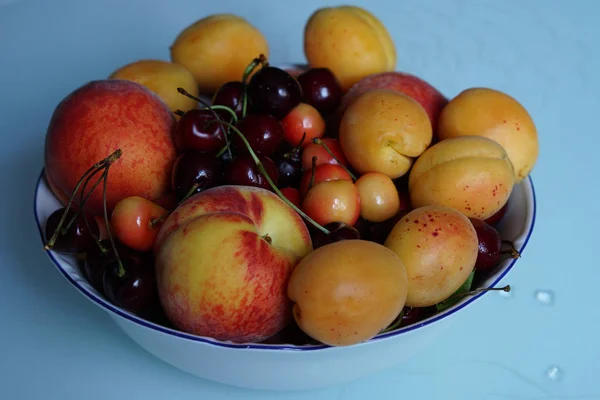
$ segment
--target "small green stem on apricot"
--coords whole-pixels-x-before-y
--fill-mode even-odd
[[[291,202],[283,194],[275,184],[269,175],[249,143],[242,133],[234,126],[228,122],[222,121],[226,124],[238,135],[245,145],[257,167],[261,173],[265,178],[271,187],[280,198],[289,206],[300,215],[304,218],[316,228],[328,235],[330,231],[319,224],[307,215]]]
[[[357,179],[355,175],[342,163],[340,161],[333,153],[325,143],[319,138],[313,138],[311,142],[321,145],[334,160],[348,173],[353,181],[356,181]]]

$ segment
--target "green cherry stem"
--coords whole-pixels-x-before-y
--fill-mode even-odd
[[[171,213],[185,201],[194,194],[197,189],[198,189],[199,185],[198,183],[195,183],[186,194],[175,206],[172,210],[168,211],[162,215],[149,221],[148,225],[149,225],[150,230],[151,229],[155,228],[158,224],[162,223]]]
[[[499,291],[510,292],[511,288],[510,285],[505,285],[507,286],[501,287],[481,288],[462,293],[458,293],[451,296],[448,298],[462,298],[462,297],[474,295],[478,293],[490,291]]]
[[[112,163],[120,157],[122,153],[121,149],[117,149],[117,150],[104,159],[96,163],[85,172],[79,180],[70,196],[68,203],[59,222],[55,231],[44,247],[45,250],[50,250],[54,245],[59,235],[62,231],[63,225],[77,193],[82,185],[89,175],[94,173],[98,170],[104,168],[108,164]]]
[[[210,108],[214,110],[222,110],[227,112],[231,115],[234,122],[232,123],[237,124],[238,120],[237,116],[234,110],[226,106],[220,105],[213,105],[208,108]]]
[[[242,133],[234,126],[227,122],[223,122],[228,125],[237,134],[244,143],[254,161],[256,165],[271,187],[280,198],[289,206],[293,209],[300,215],[312,224],[316,228],[328,235],[331,234],[329,230],[319,224],[307,215],[286,198],[283,194],[277,187],[269,175],[249,143]]]
[[[357,180],[356,176],[342,163],[340,161],[333,153],[325,143],[319,138],[314,138],[313,137],[312,142],[319,145],[323,147],[334,160],[348,173],[353,181]]]
[[[318,157],[317,156],[313,156],[311,160],[311,175],[309,183],[308,190],[309,190],[313,187],[314,183],[317,161]]]
[[[264,66],[268,65],[266,56],[264,54],[260,54],[260,55],[252,60],[248,65],[244,71],[242,78],[242,82],[245,84],[247,82],[248,78],[259,64],[263,66]]]
[[[119,255],[117,249],[114,239],[111,232],[107,209],[107,202],[106,197],[107,191],[108,171],[109,173],[110,163],[106,168],[103,174],[103,211],[104,221],[106,225],[107,234],[109,238],[113,252],[114,252],[118,265],[118,269],[117,274],[120,279],[125,275],[125,270],[123,264]]]
[[[80,203],[80,210],[83,210],[84,205],[87,200],[96,189],[103,180],[104,174],[101,175],[96,181],[93,186],[88,193],[84,196],[86,188],[92,177],[97,173],[106,168],[104,167],[97,170],[87,178],[81,190]],[[90,225],[89,221],[85,212],[82,213],[88,231],[94,240],[99,249],[102,254],[105,254],[107,250],[102,245],[99,238],[91,232],[93,231]]]

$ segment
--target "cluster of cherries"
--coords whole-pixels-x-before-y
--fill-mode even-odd
[[[328,129],[327,121],[331,120],[342,99],[343,92],[335,76],[327,68],[312,68],[295,77],[285,70],[269,65],[261,55],[251,62],[240,81],[228,82],[221,86],[213,96],[211,105],[179,88],[179,92],[198,101],[203,107],[177,113],[179,117],[174,134],[174,142],[178,152],[171,176],[172,189],[178,203],[208,188],[226,184],[261,187],[275,192],[305,219],[315,248],[340,240],[361,239],[383,243],[394,225],[408,210],[387,221],[374,224],[361,218],[353,227],[336,221],[321,227],[300,210],[301,199],[311,186],[325,180],[350,178],[354,175],[344,156],[338,141],[336,129]],[[106,183],[109,167],[121,154],[117,151],[91,168],[81,179],[68,205],[53,212],[46,223],[47,248],[66,253],[85,254],[83,270],[91,285],[106,296],[109,301],[129,311],[164,325],[169,325],[158,300],[152,252],[130,248],[115,238],[107,215],[93,217],[81,212],[87,196],[102,182]],[[499,232],[492,226],[503,217],[506,207],[488,221],[472,220],[479,239],[479,254],[476,266],[476,273],[481,280],[499,263],[504,252]],[[392,327],[410,325],[436,313],[436,307],[412,308],[407,307]],[[282,333],[286,338],[272,338],[276,340],[306,342],[310,339],[293,324]],[[407,193],[407,180],[405,176],[394,181],[400,193]],[[152,220],[159,226],[169,212]],[[100,177],[87,193],[86,188],[100,172]],[[79,205],[74,202],[75,195],[81,185]]]

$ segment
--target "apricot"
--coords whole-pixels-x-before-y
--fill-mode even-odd
[[[194,96],[198,96],[198,87],[194,76],[182,65],[166,61],[149,59],[136,61],[126,65],[114,71],[109,77],[109,79],[122,79],[136,82],[143,85],[159,96],[167,105],[172,112],[179,110],[186,111],[197,107],[196,101],[177,92],[177,88],[182,87]]]
[[[401,176],[407,173],[413,164],[415,158],[419,156],[428,148],[432,140],[432,127],[427,113],[419,103],[407,95],[396,91],[384,89],[376,89],[361,94],[347,109],[340,123],[339,136],[340,145],[350,165],[361,174],[374,171],[382,173],[393,179]]]
[[[325,67],[330,69],[338,80],[344,92],[361,79],[369,75],[394,70],[396,66],[396,49],[390,34],[380,20],[371,13],[362,8],[354,6],[322,7],[311,15],[306,24],[304,31],[304,53],[311,68]]]
[[[360,213],[363,218],[372,222],[382,222],[391,218],[398,213],[400,206],[400,200],[398,192],[394,183],[388,176],[377,172],[369,172],[359,177],[355,183],[360,197]]]
[[[241,80],[245,69],[252,60],[262,54],[268,58],[269,50],[267,40],[259,30],[242,17],[230,14],[217,14],[199,20],[185,28],[176,38],[170,49],[171,60],[186,67],[194,76],[199,86],[200,92],[212,94],[223,84],[229,81],[237,81]]]
[[[488,88],[470,88],[462,92],[450,101],[442,111],[439,121],[438,133],[440,140],[463,136],[482,136],[492,139],[504,147],[514,167],[516,183],[520,182],[530,174],[537,160],[539,152],[539,145],[536,127],[529,113],[517,100],[507,94],[500,91]]]
[[[384,245],[393,251],[400,259],[406,268],[408,279],[408,289],[406,301],[406,305],[412,307],[425,307],[434,305],[448,298],[464,283],[474,268],[478,253],[478,241],[476,231],[468,218],[458,211],[450,208],[438,206],[426,206],[412,210],[396,223],[386,240]]]
[[[334,346],[347,346],[371,339],[390,324],[402,310],[407,294],[407,273],[404,265],[394,252],[377,243],[361,240],[347,240],[325,245],[311,252],[300,261],[292,273],[288,285],[288,296],[294,302],[293,315],[298,325],[306,334],[323,343]]]
[[[505,205],[511,195],[515,180],[513,167],[504,148],[493,140],[477,136],[466,136],[441,141],[427,149],[416,161],[410,173],[408,185],[411,203],[414,208],[430,205],[438,205],[453,208],[470,217],[484,219],[491,217]]]

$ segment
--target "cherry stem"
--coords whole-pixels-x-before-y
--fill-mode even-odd
[[[312,142],[322,146],[333,159],[348,173],[353,181],[356,181],[356,176],[342,163],[340,161],[333,153],[329,148],[321,139],[317,138],[312,138]]]
[[[104,159],[96,163],[85,172],[79,180],[70,196],[68,203],[66,207],[55,231],[44,247],[45,250],[50,250],[54,245],[62,228],[67,215],[72,205],[76,195],[79,189],[89,175],[94,173],[115,161],[121,156],[122,152],[119,148],[117,150]]]
[[[510,249],[501,251],[502,254],[509,254],[513,259],[517,259],[521,257],[521,255],[516,249],[514,245],[511,241],[507,240],[502,240],[503,245],[504,244],[508,244],[510,247]]]
[[[226,106],[220,105],[213,105],[208,108],[211,108],[213,110],[223,110],[227,112],[231,115],[234,122],[232,123],[237,124],[238,120],[237,116],[234,110]]]
[[[178,109],[173,113],[176,115],[180,116],[180,117],[184,115],[185,113],[185,112],[179,109]]]
[[[317,159],[318,158],[317,156],[313,156],[311,160],[311,177],[309,183],[308,190],[309,190],[313,187],[314,183]]]
[[[118,266],[117,277],[122,278],[125,274],[125,270],[122,262],[117,250],[115,242],[111,232],[107,209],[107,202],[106,198],[107,192],[107,185],[108,175],[110,164],[108,164],[103,174],[103,211],[104,221],[106,225],[107,234],[110,240],[111,246],[116,258]]]
[[[506,286],[498,288],[494,287],[490,288],[483,288],[472,290],[467,292],[461,293],[456,294],[449,297],[461,297],[468,296],[483,292],[490,291],[499,291],[510,292],[511,288],[510,285],[506,285]]]
[[[242,83],[246,84],[248,78],[259,64],[263,66],[263,67],[268,65],[266,56],[264,54],[260,54],[260,55],[252,60],[249,64],[244,71],[242,79]]]
[[[83,210],[84,205],[87,200],[96,189],[99,185],[103,178],[104,174],[101,175],[96,181],[93,186],[90,190],[87,195],[84,196],[85,190],[89,182],[94,175],[99,172],[104,168],[97,170],[88,177],[85,182],[83,186],[81,191],[80,202],[80,210]],[[88,219],[86,213],[82,212],[85,224],[90,234],[99,248],[101,254],[105,254],[107,250],[102,245],[99,238],[94,235]]]
[[[222,121],[226,124],[229,125],[232,130],[237,134],[244,143],[257,167],[265,178],[271,187],[280,198],[289,206],[293,209],[300,215],[308,221],[315,227],[323,232],[327,235],[329,235],[330,231],[319,224],[307,215],[296,206],[288,199],[281,192],[274,183],[249,143],[242,133],[234,126],[228,122]]]
[[[264,54],[260,54],[259,57],[253,59],[243,72],[242,81],[244,89],[242,97],[243,97],[242,102],[242,118],[246,117],[247,109],[248,98],[247,91],[247,82],[248,78],[257,66],[260,64],[264,67],[268,64],[267,60]]]
[[[176,204],[174,208],[160,216],[149,221],[149,228],[151,229],[155,228],[158,224],[162,222],[178,207],[195,193],[199,186],[199,184],[198,183],[194,183],[184,197]]]
[[[298,144],[288,152],[284,154],[284,157],[287,158],[292,157],[292,156],[297,154],[300,152],[300,148],[306,137],[306,132],[303,132],[302,138]]]

